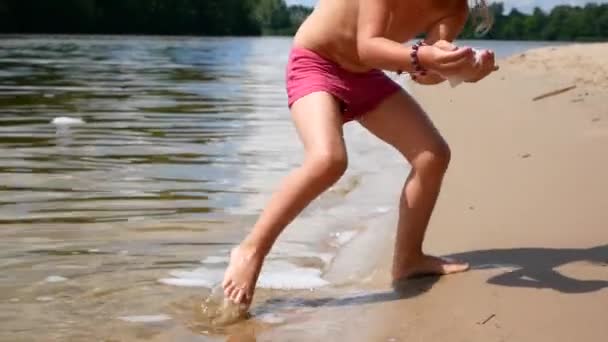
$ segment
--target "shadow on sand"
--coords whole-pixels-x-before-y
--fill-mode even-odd
[[[564,293],[584,293],[598,291],[608,287],[608,281],[598,280],[582,280],[571,278],[559,273],[556,269],[563,265],[575,262],[588,262],[601,267],[605,267],[608,273],[608,244],[586,249],[528,248],[483,250],[452,254],[447,257],[469,262],[473,270],[480,269],[506,269],[505,271],[488,279],[489,284],[512,287],[520,287],[552,289]],[[392,291],[387,291],[359,294],[335,298],[331,297],[317,298],[277,298],[266,301],[256,308],[254,315],[270,312],[290,307],[332,307],[360,305],[406,299],[420,295],[428,291],[438,281],[438,277],[421,278],[406,280],[395,283]]]
[[[608,272],[608,244],[591,248],[575,248],[571,249],[565,248],[561,249],[553,248],[525,248],[485,250],[468,252],[450,255],[449,257],[469,262],[475,269],[490,269],[509,268],[509,270],[492,277],[488,280],[489,284],[512,287],[523,287],[543,289],[551,289],[564,293],[585,293],[597,291],[608,287],[608,281],[598,280],[582,280],[571,278],[559,273],[556,269],[561,266],[575,262],[587,262],[602,267],[606,267],[605,271]]]

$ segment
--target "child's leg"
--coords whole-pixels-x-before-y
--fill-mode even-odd
[[[395,280],[422,274],[445,274],[466,271],[468,264],[446,261],[439,258],[425,255],[422,250],[424,235],[437,199],[442,181],[450,159],[450,151],[448,146],[420,106],[404,91],[400,91],[388,98],[373,111],[367,114],[360,120],[361,124],[378,137],[394,147],[410,162],[412,169],[402,192],[392,275]]]
[[[292,105],[292,117],[305,150],[305,159],[303,165],[289,174],[272,197],[250,233],[240,245],[232,251],[229,265],[224,276],[223,285],[226,297],[237,303],[250,303],[264,258],[281,232],[309,203],[336,182],[345,172],[347,164],[347,156],[342,134],[342,115],[337,102],[334,97],[324,92],[316,92],[302,98]]]

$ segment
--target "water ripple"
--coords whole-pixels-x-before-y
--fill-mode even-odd
[[[170,219],[185,213],[204,213],[219,212],[239,204],[238,195],[252,190],[239,187],[239,169],[249,169],[259,156],[239,153],[239,143],[254,131],[259,117],[251,116],[257,98],[268,96],[282,97],[281,71],[263,75],[248,68],[247,59],[255,59],[257,65],[274,64],[257,55],[246,39],[162,39],[148,38],[126,41],[111,37],[50,39],[29,37],[25,39],[4,39],[0,51],[0,196],[0,225],[27,222],[51,222],[76,223],[128,219],[126,213],[154,213]],[[83,121],[77,125],[54,125],[53,121],[57,116]],[[267,85],[268,78],[275,81]]]

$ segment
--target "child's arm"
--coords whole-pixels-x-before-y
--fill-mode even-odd
[[[457,47],[451,44],[461,32],[466,22],[468,13],[467,5],[462,7],[454,15],[444,18],[437,22],[426,35],[424,42],[429,45],[433,45],[441,49],[448,51],[452,51],[457,49]],[[441,83],[447,79],[436,73],[430,73],[425,76],[420,76],[416,78],[417,83],[428,85],[433,85]]]
[[[381,69],[394,71],[401,70],[406,72],[410,72],[414,69],[413,65],[409,63],[411,50],[394,41],[384,37],[385,31],[390,15],[390,8],[394,6],[396,0],[361,0],[360,3],[358,23],[357,46],[360,60],[366,65]]]
[[[357,41],[358,52],[360,60],[368,66],[386,70],[411,72],[415,71],[411,55],[413,49],[385,37],[387,25],[389,21],[391,9],[397,0],[361,0],[359,11]],[[421,65],[429,70],[446,74],[459,69],[466,64],[470,64],[473,57],[471,49],[461,49],[448,51],[430,46],[422,46],[417,53]]]
[[[453,14],[440,20],[430,29],[425,38],[425,43],[432,45],[442,41],[451,43],[461,34],[468,17],[468,7],[465,2],[462,3],[465,5],[460,8]]]

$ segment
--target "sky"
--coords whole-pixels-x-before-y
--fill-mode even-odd
[[[545,10],[549,10],[556,5],[564,4],[575,5],[583,5],[590,2],[601,3],[607,3],[608,0],[598,0],[594,1],[586,0],[504,0],[500,1],[500,0],[496,2],[501,2],[505,4],[506,11],[510,11],[511,7],[515,7],[524,12],[531,12],[535,6],[539,7]],[[309,6],[313,7],[317,0],[286,0],[286,3],[290,5],[293,4],[300,4]]]

